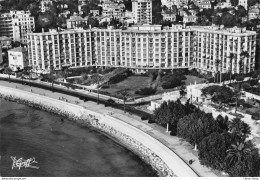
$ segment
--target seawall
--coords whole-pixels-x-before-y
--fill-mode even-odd
[[[144,132],[120,120],[107,115],[104,115],[91,111],[80,106],[68,103],[51,98],[16,89],[0,86],[0,97],[4,98],[11,101],[15,101],[21,103],[50,112],[58,114],[76,121],[80,123],[86,124],[95,128],[113,137],[129,149],[136,153],[139,156],[146,162],[150,164],[158,173],[160,177],[161,176],[196,177],[197,175],[191,168],[172,151],[167,147],[160,142]]]

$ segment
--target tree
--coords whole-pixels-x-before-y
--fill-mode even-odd
[[[234,7],[238,5],[239,4],[239,0],[231,0],[231,5]]]
[[[229,57],[230,59],[230,65],[229,69],[230,77],[230,82],[231,84],[232,72],[232,65],[233,65],[232,61],[234,57],[234,53],[230,53]]]
[[[30,80],[31,74],[32,67],[30,66],[25,66],[23,71],[25,75],[28,75],[29,77]]]
[[[159,24],[162,20],[163,18],[161,14],[162,10],[162,5],[161,1],[157,0],[159,1],[152,1],[152,11],[153,19],[152,17],[153,23],[154,24]]]
[[[161,86],[165,89],[169,89],[177,87],[181,85],[182,85],[182,79],[178,76],[177,76],[174,74],[169,74],[165,76],[162,79],[162,84]]]
[[[220,115],[218,115],[216,119],[216,120],[221,131],[226,132],[228,132],[229,128],[229,123],[228,118],[226,115],[225,118]]]
[[[10,81],[10,77],[12,73],[12,69],[10,67],[6,67],[4,70],[4,73],[7,74],[8,74],[9,78],[9,83]]]
[[[132,11],[132,1],[130,0],[124,0],[123,2],[125,6],[125,9],[129,11]]]
[[[250,57],[249,53],[246,51],[242,51],[240,54],[241,60],[240,58],[239,65],[240,74],[243,74],[244,72],[244,66],[243,61],[244,63],[245,59]]]
[[[222,20],[221,16],[217,15],[213,17],[212,22],[220,27],[221,23],[222,25]]]
[[[22,83],[23,85],[24,83],[24,73],[23,71],[21,75]]]
[[[231,145],[231,148],[227,150],[228,154],[226,157],[226,158],[228,161],[230,166],[237,162],[242,161],[242,158],[244,158],[244,156],[250,153],[250,149],[246,147],[244,143],[238,143]]]
[[[242,19],[247,16],[247,12],[245,8],[243,6],[239,5],[237,8],[236,12],[235,10],[235,15],[240,18],[238,19],[241,21],[240,24],[241,26],[242,24]]]
[[[167,128],[167,132],[169,131],[169,127],[171,124],[171,128],[172,134],[176,134],[177,130],[177,125],[178,121],[186,115],[187,115],[195,111],[195,106],[189,103],[191,102],[187,101],[185,105],[182,104],[179,99],[176,102],[172,101],[164,102],[159,108],[155,109],[153,116],[154,121],[161,125],[165,126],[166,124]]]
[[[217,59],[215,61],[216,72],[217,76],[217,83],[218,81],[219,67],[221,64],[221,60]],[[221,82],[221,72],[220,74],[220,84]]]
[[[178,9],[176,5],[173,5],[171,9],[172,13],[174,14],[178,14]]]
[[[99,1],[94,0],[90,0],[86,2],[86,5],[82,6],[82,10],[84,14],[89,15],[90,14],[90,10],[95,10],[99,9],[98,2]]]
[[[43,13],[45,14],[40,14],[38,18],[38,23],[40,26],[41,27],[45,29],[46,28],[51,28],[54,26],[52,25],[56,23],[54,21],[55,19],[54,14],[47,12]]]
[[[98,19],[97,19],[93,17],[89,17],[87,23],[88,28],[90,25],[93,29],[93,27],[99,27],[99,23]]]
[[[229,130],[237,139],[242,141],[246,139],[251,133],[250,126],[244,122],[239,118],[234,118],[229,124]]]
[[[60,27],[65,28],[66,26],[66,18],[63,16],[59,16],[56,21],[57,26]]]
[[[52,69],[51,67],[50,72],[47,76],[48,81],[52,82],[51,83],[52,91],[54,91],[54,82],[57,78],[55,72],[53,68]]]
[[[195,150],[197,149],[197,145],[202,141],[202,139],[210,135],[211,133],[220,131],[218,124],[214,119],[211,114],[207,114],[203,112],[195,112],[179,120],[179,121],[177,125],[177,136],[181,137],[185,139],[190,143],[195,146]]]
[[[244,91],[248,91],[250,88],[251,87],[249,83],[244,83],[242,84],[242,88]]]
[[[124,102],[124,113],[126,113],[126,107],[125,102],[126,102],[130,95],[129,93],[129,89],[124,89],[118,92],[121,96]]]
[[[222,133],[214,132],[207,137],[206,137],[200,142],[198,146],[199,152],[199,159],[201,164],[211,168],[216,169],[220,171],[225,171],[227,167],[226,161],[227,151],[232,141],[232,139],[228,133]]]
[[[102,80],[102,76],[101,76],[98,74],[93,74],[91,77],[91,78],[96,85],[97,83],[97,95],[98,93],[97,100],[97,104],[99,104],[99,89],[100,81]]]
[[[187,94],[186,89],[186,87],[185,86],[181,86],[180,92],[180,96],[183,97]]]
[[[241,86],[244,79],[244,76],[242,75],[238,75],[236,78],[237,83],[238,81],[238,86],[235,90],[236,103],[235,114],[237,112],[238,102],[239,97],[240,99],[241,93]]]
[[[228,154],[226,158],[226,161],[229,166],[228,165],[227,172],[231,175],[229,176],[238,177],[258,177],[259,175],[260,164],[259,151],[253,144],[250,140],[245,142],[238,142],[234,144],[232,144],[230,148],[227,151]]]
[[[167,116],[169,115],[168,110],[169,110],[168,108],[168,104],[165,100],[158,109],[157,107],[154,111],[153,117],[154,121],[161,125],[162,125],[169,124],[170,122],[170,118]],[[167,131],[168,133],[168,125],[167,126],[166,132]],[[166,112],[167,110],[167,114]]]
[[[223,12],[222,19],[222,24],[226,27],[232,27],[237,25],[237,19],[235,15],[228,13],[230,12],[225,12],[224,14]]]
[[[233,97],[234,97],[234,92],[230,88],[226,86],[222,86],[212,85],[213,86],[209,86],[202,89],[202,96],[206,96],[210,95],[213,102],[218,103],[219,103],[220,106],[223,103],[227,104],[227,103],[231,102]]]

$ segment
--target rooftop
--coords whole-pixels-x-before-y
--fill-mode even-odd
[[[8,50],[8,52],[26,52],[27,51],[26,48],[20,47],[19,47],[12,49]]]
[[[71,16],[70,19],[65,20],[68,21],[84,21],[88,19],[84,18],[83,18],[79,16]]]
[[[231,28],[227,28],[215,26],[188,26],[186,27],[182,25],[174,25],[171,27],[166,27],[168,26],[163,27],[163,30],[161,29],[162,25],[154,25],[145,24],[141,25],[137,25],[129,27],[128,28],[124,30],[120,29],[106,28],[103,29],[99,28],[94,28],[85,30],[83,29],[74,29],[62,31],[57,32],[57,31],[46,32],[42,33],[27,33],[30,35],[41,35],[58,34],[56,33],[62,34],[66,34],[79,32],[84,33],[82,32],[99,31],[113,31],[130,32],[141,33],[156,32],[161,33],[166,32],[187,31],[194,31],[207,32],[219,34],[223,34],[227,35],[236,36],[254,35],[258,34],[254,31],[248,31],[244,28],[239,28],[235,27]]]
[[[1,38],[0,36],[0,41],[12,41],[12,39],[8,37],[4,36],[2,36]]]

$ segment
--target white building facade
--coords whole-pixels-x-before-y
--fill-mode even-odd
[[[88,19],[88,17],[83,18],[77,15],[73,15],[75,16],[71,16],[69,20],[68,18],[66,21],[67,29],[73,29],[77,27],[79,25],[83,24],[87,25]]]
[[[232,71],[232,73],[236,73],[240,72],[239,62],[242,58],[240,55],[242,51],[247,51],[251,56],[242,59],[244,65],[242,71],[247,72],[254,71],[256,43],[256,32],[248,31],[244,31],[237,29],[215,29],[211,27],[184,27],[181,25],[177,25],[170,28],[164,28],[162,31],[160,25],[144,25],[142,26],[134,26],[126,30],[118,29],[97,29],[65,31],[60,32],[30,33],[28,36],[28,42],[29,58],[30,64],[36,66],[41,69],[49,69],[51,66],[59,70],[63,65],[69,65],[73,67],[95,66],[102,67],[126,67],[131,69],[136,72],[142,72],[151,69],[167,69],[190,68],[195,68],[204,73],[208,73],[212,74],[216,73],[216,60],[222,60],[218,68],[222,73]],[[230,53],[234,54],[234,58],[230,58]]]
[[[28,53],[26,49],[22,47],[18,47],[13,49],[12,49],[8,51],[9,67],[14,71],[18,70],[19,69],[24,69],[24,67],[28,65],[28,58],[27,53]]]
[[[34,31],[35,29],[35,24],[34,17],[32,17],[29,11],[10,11],[11,17],[12,17],[13,33],[13,39],[14,41],[18,41],[22,43],[27,43],[27,33],[30,33]]]
[[[132,0],[132,9],[133,17],[136,21],[137,23],[148,24],[152,24],[152,0]]]
[[[0,13],[0,36],[5,36],[11,38],[13,37],[13,31],[12,18],[10,13]]]
[[[10,38],[14,41],[18,41],[22,43],[27,43],[27,33],[32,32],[35,30],[35,26],[34,17],[31,17],[31,15],[29,11],[10,11],[10,13],[5,13],[0,15],[0,36],[5,36]]]

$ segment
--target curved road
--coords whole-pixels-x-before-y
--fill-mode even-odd
[[[68,102],[73,103],[77,102],[77,104],[90,110],[105,115],[109,114],[109,115],[133,126],[139,129],[158,140],[160,142],[165,145],[185,162],[187,166],[194,170],[198,176],[211,177],[216,177],[217,175],[208,168],[201,165],[198,159],[197,152],[193,151],[193,147],[179,138],[178,137],[170,136],[169,133],[166,133],[164,128],[155,124],[148,124],[147,121],[140,121],[140,117],[130,114],[126,114],[121,110],[115,109],[111,107],[106,107],[100,104],[98,105],[94,102],[89,101],[85,102],[76,97],[71,96],[60,93],[53,92],[39,88],[22,85],[18,83],[9,83],[5,81],[0,81],[0,85],[15,88],[29,92],[47,96],[51,98],[58,99],[61,97],[66,98]],[[195,160],[190,166],[188,162],[192,159]],[[222,176],[219,172],[217,176]]]

